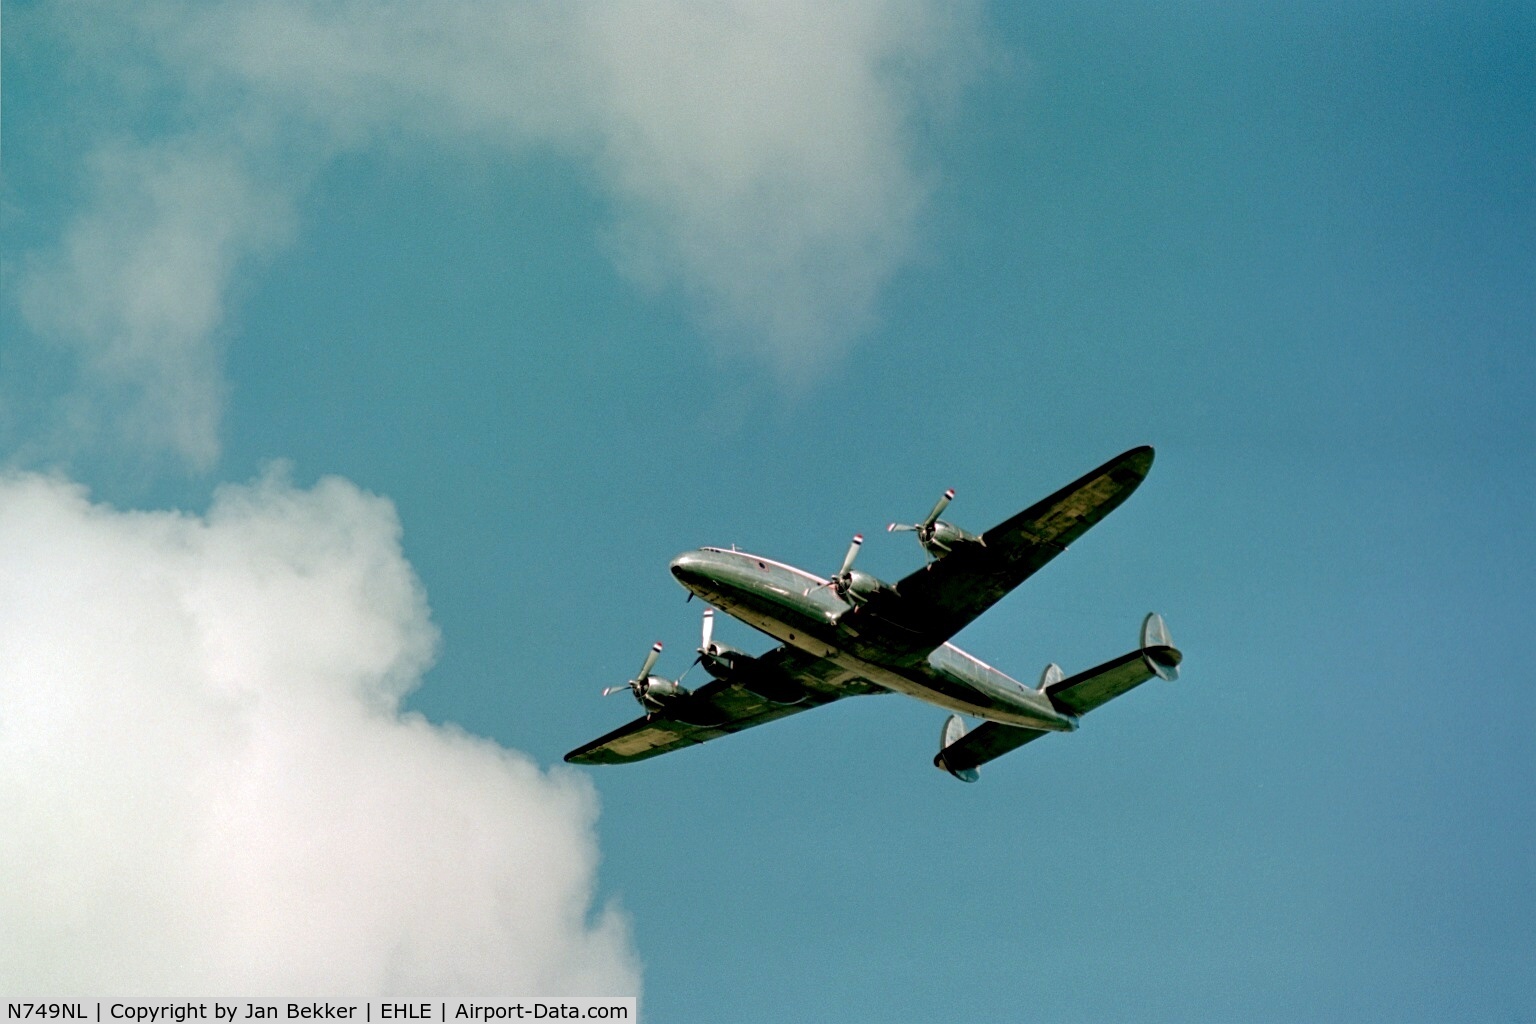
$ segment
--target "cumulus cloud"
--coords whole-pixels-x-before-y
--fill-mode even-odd
[[[274,474],[250,486],[221,488],[206,515],[119,511],[90,502],[80,488],[58,477],[0,476],[0,822],[0,989],[10,992],[442,994],[447,993],[633,994],[639,973],[623,916],[611,910],[593,913],[595,797],[583,777],[559,768],[546,774],[522,755],[398,709],[430,660],[436,639],[419,584],[402,556],[392,505],[335,478],[301,491]]]
[[[64,17],[100,64],[131,64],[136,76],[159,75],[178,102],[156,138],[138,137],[140,152],[117,156],[130,171],[97,192],[66,233],[60,251],[33,261],[24,285],[35,324],[81,346],[97,373],[137,388],[151,423],[167,404],[165,391],[192,397],[164,440],[195,463],[206,464],[217,447],[217,360],[207,342],[221,318],[232,272],[273,246],[308,175],[341,152],[417,144],[482,150],[507,160],[533,149],[557,152],[590,171],[611,200],[612,221],[603,241],[623,271],[651,287],[681,289],[721,347],[761,357],[789,377],[802,377],[838,357],[871,319],[879,290],[912,253],[915,221],[928,189],[916,135],[936,96],[950,94],[976,53],[969,8],[926,0],[701,4],[680,2],[585,4],[459,0],[422,4],[367,0],[231,0],[188,4],[163,2],[95,7],[96,18]],[[183,302],[133,302],[143,283],[151,299],[166,276],[155,257],[168,249],[170,256],[205,255]],[[290,168],[289,175],[255,175],[252,166]],[[132,46],[134,57],[110,56],[114,45]]]

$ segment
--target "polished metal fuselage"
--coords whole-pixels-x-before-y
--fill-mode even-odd
[[[956,712],[1011,725],[1054,731],[1072,731],[1078,720],[1055,709],[1048,698],[946,642],[917,658],[880,639],[893,631],[870,607],[847,603],[821,578],[791,566],[745,552],[707,547],[680,555],[671,562],[671,571],[684,587],[711,605],[781,641],[817,657],[825,658],[876,684]]]

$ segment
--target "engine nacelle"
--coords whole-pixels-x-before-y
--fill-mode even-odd
[[[669,703],[688,697],[691,691],[681,686],[675,681],[653,675],[647,677],[635,690],[635,696],[643,708],[649,713],[663,710]]]
[[[838,588],[838,594],[851,604],[862,605],[878,594],[887,593],[894,595],[895,588],[870,574],[856,570],[849,570],[847,584]]]
[[[713,677],[722,682],[736,684],[757,696],[774,704],[785,705],[797,704],[806,699],[807,693],[800,684],[781,673],[773,671],[762,665],[759,658],[721,644],[712,643],[700,651],[700,662]]]
[[[712,642],[700,649],[700,662],[707,672],[717,680],[728,681],[743,668],[756,660],[754,657],[727,645]]]
[[[937,559],[949,553],[955,548],[970,543],[980,543],[980,539],[964,530],[944,521],[936,521],[929,531],[920,532],[919,539],[924,548]]]

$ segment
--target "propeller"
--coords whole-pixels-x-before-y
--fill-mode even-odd
[[[649,686],[650,673],[662,650],[663,646],[661,642],[657,640],[649,652],[637,677],[623,685],[607,687],[601,692],[604,697],[627,688],[632,690],[637,698],[643,701]]]
[[[863,541],[863,534],[856,534],[853,539],[837,574],[825,582],[804,591],[805,597],[815,590],[830,586],[840,598],[851,603],[852,574],[851,569]]]
[[[842,580],[848,577],[854,561],[863,542],[863,534],[856,534],[852,539],[850,546],[846,554],[836,579]]]
[[[714,623],[714,608],[706,606],[703,613],[701,643],[696,652],[698,655],[681,677],[677,681],[679,687],[692,667],[701,664],[715,653],[711,643]]]
[[[707,606],[703,609],[703,627],[697,651],[699,655],[681,676],[677,677],[677,685],[682,685],[682,681],[693,669],[693,665],[703,665],[703,660],[714,658],[714,646],[709,642],[714,636],[714,608]]]
[[[890,523],[887,528],[889,532],[915,531],[918,535],[919,542],[926,548],[932,543],[939,517],[956,494],[952,488],[945,491],[926,518],[919,524],[906,524]]]

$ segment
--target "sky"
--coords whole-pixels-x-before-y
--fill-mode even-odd
[[[1520,630],[1536,607],[1536,17],[1529,5],[945,5],[915,1],[780,5],[217,2],[6,3],[0,208],[0,837],[0,992],[638,995],[649,1020],[1056,1020],[1533,1019],[1536,957],[1536,693]],[[853,700],[638,765],[578,770],[561,755],[637,714],[619,685],[661,639],[660,673],[676,677],[698,644],[699,612],[665,570],[679,551],[730,543],[826,575],[861,530],[860,568],[894,580],[922,563],[914,540],[879,527],[920,517],[952,486],[948,520],[980,532],[1127,448],[1146,443],[1158,460],[1134,498],[955,639],[962,648],[1028,682],[1053,660],[1071,673],[1130,650],[1145,612],[1162,612],[1186,658],[1178,682],[1152,682],[961,785],[931,766],[945,712],[901,696]],[[772,641],[724,620],[715,636],[756,653]]]

